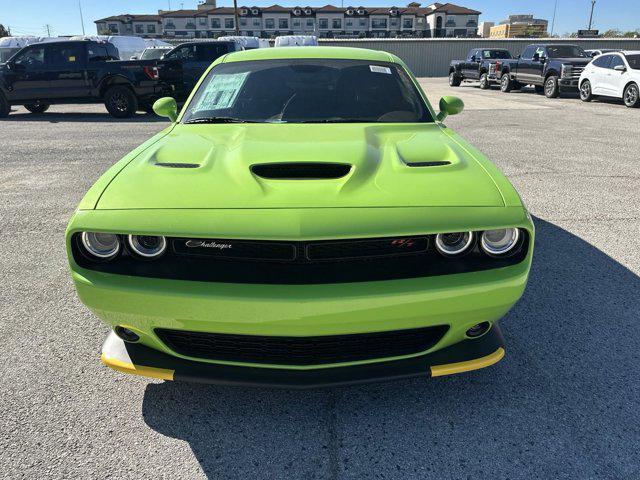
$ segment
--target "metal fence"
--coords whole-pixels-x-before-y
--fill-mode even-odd
[[[447,76],[449,71],[449,65],[452,59],[464,59],[472,48],[507,48],[514,56],[521,53],[525,46],[532,43],[555,43],[576,44],[581,46],[585,49],[598,49],[603,48],[633,50],[640,50],[640,39],[493,39],[368,39],[320,39],[320,45],[365,48],[390,52],[404,60],[416,76],[425,77]]]

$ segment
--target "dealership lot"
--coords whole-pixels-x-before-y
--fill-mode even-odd
[[[513,182],[535,219],[537,231],[536,251],[530,282],[523,298],[501,323],[507,342],[507,358],[491,368],[458,376],[312,391],[267,390],[157,382],[115,373],[98,362],[99,348],[108,330],[79,303],[67,272],[64,244],[65,223],[88,187],[116,160],[168,124],[160,118],[140,115],[126,121],[109,118],[103,106],[56,106],[38,117],[19,107],[0,123],[1,306],[0,400],[4,414],[0,420],[0,472],[10,478],[390,478],[637,478],[640,474],[637,451],[639,398],[640,282],[640,177],[638,166],[640,110],[631,110],[614,101],[583,103],[575,97],[550,100],[531,92],[482,91],[470,84],[450,89],[445,78],[420,80],[434,106],[441,95],[458,95],[466,102],[466,112],[445,122],[491,158]]]

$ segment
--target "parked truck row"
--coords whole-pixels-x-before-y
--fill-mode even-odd
[[[633,51],[599,50],[585,51],[580,46],[563,44],[532,44],[525,47],[522,53],[514,58],[509,51],[504,49],[476,48],[471,50],[465,60],[452,60],[449,70],[449,86],[458,87],[464,81],[479,81],[480,89],[488,89],[494,84],[499,85],[502,92],[507,92],[527,86],[533,86],[536,92],[550,98],[557,98],[564,92],[579,92],[582,101],[590,101],[597,96],[621,98],[628,107],[640,107],[640,52]]]

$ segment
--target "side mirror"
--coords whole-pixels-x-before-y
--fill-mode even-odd
[[[138,60],[138,56],[134,56],[136,55],[132,56],[131,55],[130,60]]]
[[[471,57],[471,61],[474,62],[476,61],[476,56],[474,55],[472,56]]]
[[[169,118],[173,122],[175,122],[178,116],[177,105],[175,99],[171,97],[164,97],[155,101],[153,105],[153,110],[156,114],[160,116]]]
[[[436,119],[441,122],[449,115],[455,115],[463,111],[464,107],[464,103],[460,98],[452,96],[445,96],[440,99],[439,104],[440,112],[437,116]]]
[[[533,61],[540,61],[540,57],[539,53],[534,53],[533,57],[532,58]]]
[[[614,68],[615,71],[624,72],[627,70],[625,66],[623,65],[616,65]]]

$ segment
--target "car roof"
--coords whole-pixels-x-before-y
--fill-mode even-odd
[[[360,48],[342,47],[325,47],[315,46],[301,47],[297,46],[295,47],[278,47],[248,50],[231,53],[225,57],[225,62],[247,61],[256,60],[320,58],[325,59],[343,59],[398,63],[397,58],[386,52]]]
[[[615,53],[622,53],[626,55],[640,55],[640,50],[623,50]]]

